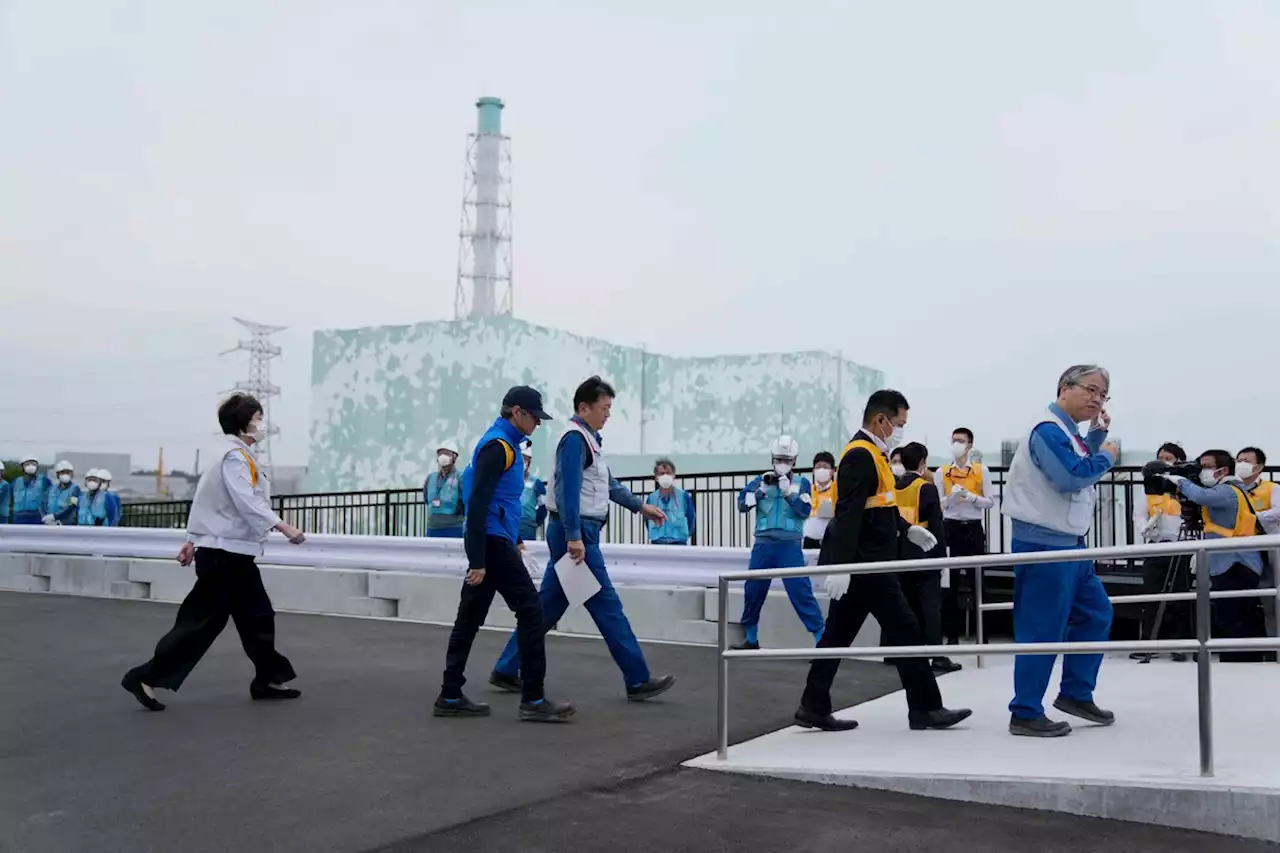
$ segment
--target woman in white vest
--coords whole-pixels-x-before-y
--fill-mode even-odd
[[[1109,398],[1109,373],[1101,367],[1078,364],[1064,372],[1058,382],[1058,396],[1024,434],[1013,459],[1002,498],[1002,512],[1012,518],[1012,553],[1081,550],[1093,521],[1097,481],[1116,464],[1118,446],[1106,441],[1110,419],[1104,408]],[[1014,627],[1016,642],[1106,641],[1109,637],[1113,609],[1091,561],[1072,561],[1067,554],[1062,562],[1015,566]],[[1015,658],[1015,695],[1011,705],[1010,734],[1040,737],[1057,737],[1071,733],[1070,723],[1047,719],[1042,704],[1056,657],[1052,655],[1025,655]],[[1103,726],[1114,722],[1114,713],[1100,709],[1092,699],[1102,655],[1065,655],[1060,693],[1053,703],[1058,710]],[[1081,437],[1078,423],[1090,422],[1088,435]]]
[[[149,710],[160,711],[166,707],[154,697],[154,687],[176,691],[226,625],[228,618],[233,619],[245,651],[256,669],[249,691],[254,700],[298,698],[300,691],[282,686],[297,677],[292,665],[275,647],[274,611],[254,558],[264,553],[264,542],[272,531],[278,531],[295,544],[302,544],[305,536],[296,528],[283,522],[272,509],[268,482],[254,454],[253,447],[268,434],[261,404],[251,396],[236,393],[218,408],[218,418],[223,434],[217,462],[201,476],[190,510],[187,539],[177,558],[184,567],[195,562],[196,582],[179,609],[175,625],[157,644],[153,658],[125,674],[121,685]]]

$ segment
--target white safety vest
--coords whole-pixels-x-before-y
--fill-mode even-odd
[[[1042,424],[1051,423],[1068,435],[1073,450],[1082,458],[1088,456],[1077,432],[1073,433],[1052,410],[1046,410],[1045,415],[1027,430],[1014,455],[1002,497],[1002,513],[1014,519],[1064,533],[1080,536],[1087,534],[1092,524],[1097,496],[1095,486],[1070,494],[1058,491],[1032,461],[1029,450],[1032,431]]]
[[[570,421],[560,439],[560,443],[574,431],[584,438],[592,458],[590,463],[583,472],[579,511],[580,517],[607,520],[609,505],[610,473],[601,448],[592,431],[575,421]],[[547,488],[546,503],[549,511],[558,513],[555,495],[555,473],[553,469]]]

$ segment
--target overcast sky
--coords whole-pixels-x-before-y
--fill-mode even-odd
[[[312,330],[451,318],[465,143],[478,95],[501,96],[513,153],[516,314],[530,321],[680,355],[823,348],[883,369],[914,405],[908,435],[941,448],[955,423],[971,425],[985,448],[1021,431],[1051,397],[1058,372],[1071,362],[1098,361],[1112,368],[1114,433],[1135,450],[1175,437],[1195,449],[1258,442],[1280,454],[1275,322],[1280,306],[1280,5],[1270,2],[1008,2],[858,3],[365,0],[221,1],[0,0],[0,455],[119,449],[147,466],[163,443],[168,463],[184,466],[215,430],[216,395],[246,374],[247,356],[216,357],[239,338],[232,314],[291,327],[279,337],[276,463],[306,462]]]

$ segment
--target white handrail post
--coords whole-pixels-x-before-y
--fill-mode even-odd
[[[729,732],[728,727],[729,700],[728,661],[724,654],[728,649],[728,613],[729,581],[722,576],[718,580],[718,632],[717,655],[717,760],[726,761],[728,757]]]
[[[1197,636],[1200,645],[1197,657],[1198,683],[1197,687],[1200,772],[1201,777],[1210,777],[1214,776],[1212,716],[1211,671],[1211,653],[1207,645],[1210,635],[1210,622],[1211,618],[1210,597],[1211,578],[1206,550],[1201,549],[1196,551],[1196,614]]]
[[[979,647],[984,646],[985,640],[984,623],[983,619],[984,615],[983,606],[984,602],[983,589],[983,568],[979,565],[975,570],[974,593],[975,597],[976,641]],[[978,654],[976,661],[976,668],[984,668],[984,658]]]

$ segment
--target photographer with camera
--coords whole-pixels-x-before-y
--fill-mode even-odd
[[[1199,485],[1177,473],[1164,474],[1165,478],[1176,485],[1179,496],[1201,506],[1205,539],[1249,537],[1261,533],[1260,525],[1236,470],[1235,459],[1227,451],[1214,449],[1202,453],[1199,458]],[[1263,558],[1259,550],[1217,551],[1206,555],[1212,591],[1257,589],[1263,572]],[[1256,598],[1230,598],[1212,602],[1212,636],[1219,638],[1243,638],[1264,636],[1264,621],[1260,601]],[[1220,654],[1221,661],[1257,661],[1265,658],[1260,652],[1225,652]],[[1203,582],[1203,566],[1197,566],[1197,583]]]

